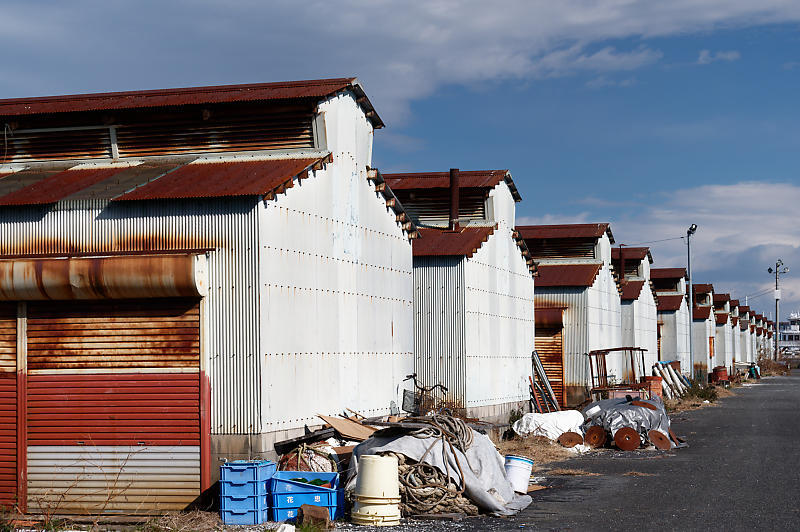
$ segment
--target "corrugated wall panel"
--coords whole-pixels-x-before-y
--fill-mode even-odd
[[[199,373],[156,374],[152,373],[46,374],[32,374],[28,376],[28,444],[35,445],[200,445],[199,409]]]
[[[10,508],[15,505],[17,493],[17,393],[16,326],[17,308],[16,304],[10,304],[0,303],[0,507],[4,506]]]
[[[208,328],[208,372],[214,391],[212,395],[212,434],[239,434],[256,433],[261,430],[260,409],[262,392],[259,381],[261,359],[255,355],[259,350],[257,293],[258,261],[257,257],[258,223],[255,197],[234,199],[109,203],[98,201],[78,201],[61,203],[55,207],[3,209],[0,213],[0,256],[17,255],[135,252],[213,248],[208,257],[209,294],[205,299],[206,322],[214,325]]]
[[[349,408],[370,416],[387,414],[402,399],[403,378],[413,371],[413,282],[411,245],[384,199],[367,178],[367,168],[371,163],[371,126],[351,95],[341,94],[319,105],[325,119],[327,146],[335,162],[318,171],[310,172],[308,178],[260,208],[260,280],[261,341],[263,432],[281,431],[280,439],[301,433],[304,426],[320,424],[317,414],[337,414]]]
[[[461,406],[466,406],[466,372],[464,262],[463,257],[415,257],[414,262],[414,337],[415,371],[421,384],[428,386],[443,384],[448,388],[448,399]]]
[[[94,301],[89,304],[71,301],[29,304],[27,328],[28,345],[27,364],[29,374],[41,369],[77,369],[188,368],[199,368],[200,350],[200,314],[198,300],[171,299],[167,300],[112,301]]]
[[[12,508],[16,502],[17,490],[17,413],[16,334],[17,305],[0,303],[0,507]]]
[[[575,399],[586,392],[590,378],[587,354],[589,350],[588,290],[577,288],[542,288],[536,287],[535,298],[537,308],[558,307],[564,308],[563,319],[563,330],[564,376],[566,395],[566,404],[571,405],[575,403]]]
[[[200,493],[200,450],[198,446],[77,446],[33,445],[28,447],[28,504],[30,513],[67,514],[150,514],[161,511],[184,509]]]
[[[544,328],[537,327],[536,332],[536,349],[543,366],[546,374],[555,393],[560,405],[566,405],[566,390],[564,384],[563,336],[562,329]]]
[[[470,409],[483,408],[482,412],[490,411],[504,421],[505,414],[517,403],[529,400],[528,379],[531,373],[531,355],[535,347],[534,306],[534,280],[512,235],[512,231],[505,219],[500,219],[498,228],[471,258],[467,259],[465,265],[465,291],[467,378],[467,405]],[[504,211],[515,203],[503,182],[494,192],[495,205],[498,211]]]

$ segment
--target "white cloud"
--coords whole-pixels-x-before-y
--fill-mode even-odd
[[[692,239],[694,281],[699,282],[712,282],[720,292],[730,292],[741,298],[774,287],[774,279],[765,270],[780,257],[792,270],[782,281],[783,294],[782,309],[787,310],[800,310],[800,233],[797,229],[797,220],[792,216],[800,202],[800,185],[769,182],[741,182],[728,185],[709,185],[663,193],[637,208],[630,206],[625,209],[626,215],[619,216],[620,208],[601,206],[590,214],[582,211],[577,218],[581,221],[611,221],[616,242],[630,245],[642,243],[651,247],[656,267],[686,266],[686,241],[677,237],[685,236],[687,227],[694,222],[699,226]],[[765,312],[775,308],[769,294],[756,299],[757,310]]]
[[[720,51],[713,53],[709,50],[705,49],[700,51],[696,63],[700,65],[706,65],[718,61],[722,61],[731,62],[739,60],[741,57],[741,53],[735,50],[727,51]]]
[[[800,3],[789,0],[674,0],[666,3],[647,0],[560,0],[555,2],[512,0],[499,5],[483,0],[433,0],[413,2],[391,2],[387,0],[296,1],[219,0],[159,2],[152,0],[131,3],[78,0],[62,5],[6,0],[0,9],[0,46],[14,52],[4,55],[4,69],[47,74],[43,83],[28,85],[0,79],[0,97],[99,90],[111,90],[357,75],[364,81],[379,112],[390,125],[408,116],[409,102],[426,97],[447,84],[471,85],[512,80],[527,80],[587,73],[614,79],[614,72],[631,72],[660,61],[663,53],[644,41],[650,38],[764,24],[800,21]],[[715,60],[732,60],[732,56],[716,55]]]
[[[586,87],[593,89],[599,89],[615,87],[630,87],[636,84],[636,78],[628,78],[620,80],[610,79],[605,76],[600,76],[586,82]]]

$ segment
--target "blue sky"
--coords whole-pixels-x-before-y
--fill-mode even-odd
[[[613,0],[508,1],[499,9],[496,4],[471,0],[298,2],[222,1],[50,2],[0,0],[0,43],[3,47],[0,97],[10,97],[358,75],[388,127],[376,134],[374,163],[385,171],[510,168],[524,199],[517,211],[522,222],[611,221],[617,241],[631,244],[680,236],[691,222],[698,223],[695,278],[741,297],[766,290],[771,280],[765,269],[779,256],[798,273],[786,275],[783,309],[800,310],[800,238],[796,219],[800,197],[800,105],[800,3],[786,0],[675,0],[668,2]],[[652,244],[655,266],[683,265],[685,249],[679,239]],[[768,314],[775,304],[767,294],[751,302]]]

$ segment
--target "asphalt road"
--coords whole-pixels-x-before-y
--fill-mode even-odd
[[[505,519],[473,518],[451,523],[412,522],[393,530],[617,530],[800,530],[800,470],[797,465],[800,454],[800,376],[762,379],[759,384],[737,389],[736,396],[721,400],[718,405],[671,416],[674,432],[688,439],[689,447],[668,452],[646,451],[627,453],[608,450],[583,456],[555,466],[579,469],[600,474],[596,476],[553,476],[545,482],[548,488],[534,493],[532,505],[516,517]]]

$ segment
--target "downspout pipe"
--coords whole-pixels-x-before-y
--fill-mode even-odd
[[[449,180],[450,196],[449,230],[454,231],[460,231],[459,218],[459,208],[460,204],[459,185],[459,169],[451,167]]]

